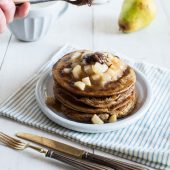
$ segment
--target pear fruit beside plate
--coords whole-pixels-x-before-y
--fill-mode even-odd
[[[154,0],[124,0],[124,3],[123,3],[121,12],[119,18],[119,27],[121,31],[126,33],[133,32],[134,32],[145,27],[150,24],[155,17],[156,15],[156,5]]]

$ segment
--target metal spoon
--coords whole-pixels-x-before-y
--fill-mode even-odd
[[[25,2],[30,2],[30,4],[35,4],[47,2],[58,1],[64,1],[71,4],[79,6],[86,5],[92,6],[90,5],[92,5],[92,1],[94,0],[14,0],[14,3],[17,5],[21,4]]]

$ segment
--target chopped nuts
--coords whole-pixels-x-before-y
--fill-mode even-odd
[[[78,81],[74,83],[74,86],[78,88],[83,91],[85,90],[85,86],[86,86],[84,82],[80,81]]]
[[[73,75],[73,76],[75,79],[79,79],[82,72],[81,67],[82,66],[78,65],[74,67],[72,71]]]
[[[86,77],[82,79],[82,83],[83,81],[87,86],[91,86],[91,82],[89,77]]]
[[[99,117],[99,115],[98,117],[95,113],[91,119],[92,123],[95,124],[104,124],[104,123]]]
[[[114,113],[111,117],[110,115],[109,122],[110,123],[112,123],[117,121],[117,117]]]

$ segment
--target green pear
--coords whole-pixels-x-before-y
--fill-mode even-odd
[[[124,0],[124,3],[123,3],[121,12],[119,18],[119,26],[120,30],[126,33],[131,32],[133,32],[143,28],[150,24],[153,19],[155,18],[156,14],[156,5],[154,0]]]

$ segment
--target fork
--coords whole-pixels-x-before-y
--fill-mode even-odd
[[[47,2],[54,1],[64,1],[71,4],[80,6],[84,5],[88,5],[91,6],[93,0],[14,0],[14,3],[18,5],[23,3],[26,2],[30,2],[30,4],[34,4]]]
[[[1,132],[0,133],[0,142],[4,143],[5,144],[11,148],[18,150],[25,150],[26,148],[30,148],[39,152],[45,154],[46,157],[53,158],[53,159],[61,161],[74,167],[78,169],[85,170],[108,170],[108,169],[104,167],[97,164],[92,163],[80,160],[59,152],[54,151],[45,149],[41,147],[33,145],[29,143],[22,142],[22,141],[9,136]]]

